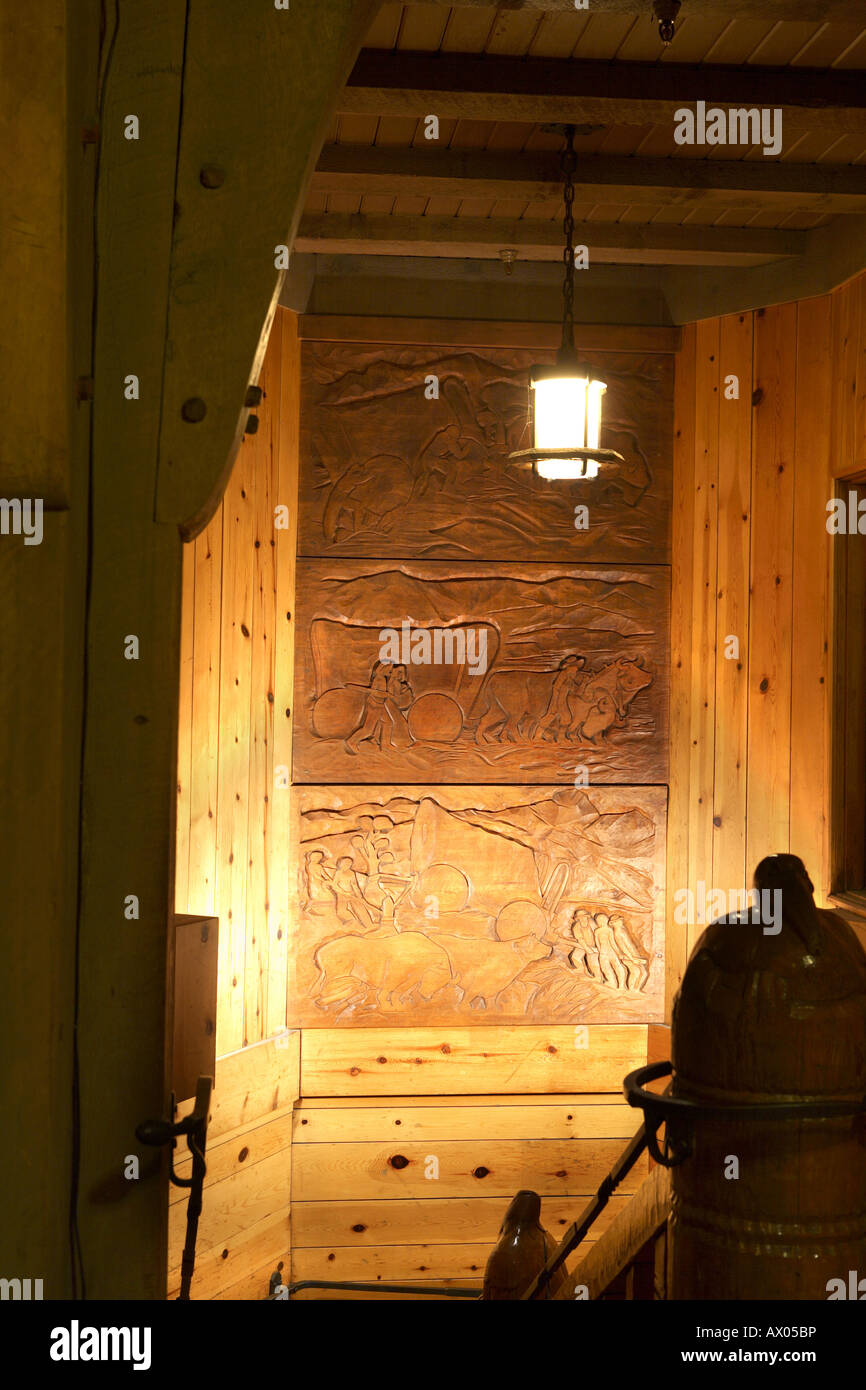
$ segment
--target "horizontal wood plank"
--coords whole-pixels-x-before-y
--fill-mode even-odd
[[[438,1280],[452,1279],[459,1282],[483,1276],[487,1261],[494,1247],[494,1237],[487,1243],[432,1244],[374,1247],[346,1247],[294,1249],[292,1259],[292,1279],[379,1280],[389,1282],[405,1279],[414,1280]]]
[[[289,1214],[287,1208],[275,1216],[269,1216],[247,1229],[208,1249],[197,1249],[191,1295],[193,1300],[208,1300],[220,1296],[221,1292],[258,1271],[265,1262],[270,1262],[275,1269],[281,1260],[288,1270],[289,1248]],[[180,1267],[176,1266],[168,1274],[168,1299],[177,1298],[180,1286]]]
[[[376,1302],[399,1301],[413,1301],[428,1303],[439,1301],[450,1302],[470,1302],[472,1299],[458,1299],[443,1293],[416,1294],[411,1291],[411,1286],[427,1283],[432,1287],[446,1287],[475,1288],[480,1298],[482,1279],[464,1278],[459,1279],[441,1280],[382,1281],[390,1283],[405,1283],[409,1286],[404,1293],[387,1292],[315,1289],[302,1290],[293,1295],[292,1301],[316,1301],[324,1299],[331,1301],[371,1301]]]
[[[290,1165],[293,1117],[291,1111],[286,1111],[272,1120],[260,1122],[235,1133],[229,1138],[206,1149],[207,1174],[205,1180],[205,1193],[243,1168],[248,1168],[280,1152],[284,1153],[286,1166]],[[191,1156],[187,1153],[185,1157],[176,1159],[175,1170],[179,1177],[190,1178],[192,1169]],[[187,1200],[187,1191],[172,1185],[170,1189],[171,1204]]]
[[[571,1101],[539,1106],[504,1105],[488,1101],[477,1106],[433,1106],[397,1105],[317,1109],[314,1104],[301,1102],[294,1112],[293,1144],[301,1144],[389,1140],[395,1142],[471,1139],[481,1135],[488,1139],[547,1139],[630,1138],[640,1122],[639,1114],[615,1097],[603,1097],[604,1103],[596,1104],[592,1097],[578,1097]]]
[[[288,1210],[291,1187],[291,1170],[283,1150],[248,1168],[244,1167],[238,1172],[213,1186],[206,1192],[199,1224],[198,1240],[201,1247],[207,1249],[227,1241],[270,1217],[275,1217]],[[169,1270],[179,1264],[185,1236],[187,1203],[179,1202],[171,1206],[169,1212]]]
[[[621,1105],[623,1098],[621,1094],[600,1092],[595,1094],[557,1094],[555,1100],[551,1095],[509,1094],[498,1095],[494,1099],[488,1094],[389,1096],[386,1108],[412,1107],[417,1108],[468,1108],[494,1105],[499,1109],[515,1106],[549,1106],[553,1104],[583,1103],[614,1105]],[[305,1097],[298,1105],[306,1112],[331,1109],[383,1109],[383,1102],[380,1096],[353,1096],[349,1098],[337,1096]]]
[[[486,1242],[492,1247],[497,1238],[510,1197],[479,1196],[444,1199],[350,1200],[295,1202],[292,1209],[292,1249],[319,1248],[327,1252],[336,1247],[357,1247],[423,1244],[454,1244]],[[556,1239],[580,1215],[582,1198],[548,1195],[542,1199],[541,1223]],[[626,1195],[614,1195],[591,1229],[598,1236],[631,1198]]]
[[[442,1197],[462,1197],[470,1194],[510,1196],[523,1187],[543,1194],[590,1194],[596,1190],[622,1151],[623,1140],[566,1141],[556,1140],[491,1141],[484,1139],[430,1143],[406,1142],[396,1138],[392,1143],[342,1143],[322,1149],[316,1145],[300,1145],[293,1151],[292,1180],[296,1201],[323,1201],[341,1199],[350,1191],[360,1199],[391,1196],[395,1198],[428,1197],[433,1192]],[[438,1160],[438,1177],[427,1178],[431,1158]],[[624,1182],[623,1191],[634,1190],[641,1174]]]
[[[592,1025],[583,1030],[565,1026],[484,1027],[435,1029],[305,1029],[301,1063],[301,1096],[441,1094],[556,1093],[619,1091],[625,1075],[646,1061],[647,1029],[645,1025]]]
[[[280,1110],[290,1109],[299,1094],[299,1070],[300,1036],[298,1032],[291,1032],[218,1058],[208,1131],[208,1143]],[[184,1100],[177,1107],[177,1119],[192,1112],[193,1100]]]

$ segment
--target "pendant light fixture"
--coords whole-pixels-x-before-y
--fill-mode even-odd
[[[600,463],[623,461],[619,453],[599,447],[602,418],[602,403],[607,383],[593,378],[589,367],[581,363],[574,342],[574,282],[575,268],[573,207],[576,158],[574,147],[575,127],[564,126],[565,142],[561,162],[564,187],[564,212],[563,230],[565,235],[562,340],[554,365],[533,365],[530,375],[530,412],[533,425],[534,448],[510,454],[511,462],[531,465],[538,475],[546,479],[579,480],[597,476]]]

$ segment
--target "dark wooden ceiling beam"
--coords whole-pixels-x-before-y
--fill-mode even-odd
[[[739,17],[772,21],[787,20],[814,22],[866,22],[866,0],[688,0],[689,16],[701,17],[720,16],[732,19]],[[574,0],[507,0],[506,5],[500,0],[432,0],[432,3],[448,4],[458,8],[495,8],[521,11],[575,12]],[[653,12],[649,0],[592,0],[591,7],[593,13],[648,15]]]
[[[404,255],[498,259],[500,248],[516,248],[520,260],[559,261],[562,255],[562,232],[559,223],[502,219],[336,214],[306,214],[301,221],[295,243],[296,251],[336,254]],[[575,243],[587,245],[591,263],[742,266],[801,254],[807,245],[805,231],[687,225],[579,222],[575,230]]]
[[[810,130],[866,133],[866,81],[861,71],[725,65],[627,63],[366,49],[361,52],[337,105],[344,113],[462,118],[498,121],[651,124],[672,123],[676,110],[703,100],[710,106],[743,108],[766,107],[782,109],[784,137]]]
[[[582,203],[694,206],[730,207],[747,210],[800,208],[827,214],[866,212],[866,166],[804,165],[769,160],[649,159],[634,157],[591,155],[578,158],[574,197]],[[558,153],[522,153],[331,145],[323,148],[311,186],[314,191],[368,194],[509,198],[531,201],[562,198]]]

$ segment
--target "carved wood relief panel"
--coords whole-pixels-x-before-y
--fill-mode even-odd
[[[510,451],[530,446],[527,402],[530,365],[553,355],[524,350],[408,347],[305,343],[302,360],[300,555],[441,560],[542,561],[665,564],[669,559],[672,458],[672,359],[664,354],[599,353],[590,358],[590,366],[607,382],[602,445],[620,451],[625,461],[591,481],[554,487],[507,461]],[[575,504],[590,508],[587,529],[575,527]],[[427,397],[430,379],[435,378],[439,397]]]
[[[668,573],[666,569],[556,569],[541,565],[370,564],[342,561],[299,561],[294,752],[295,781],[573,782],[580,766],[591,782],[664,782],[667,772],[667,690]]]
[[[290,997],[297,1011],[291,1026],[409,1022],[418,1024],[657,1021],[663,1014],[663,898],[666,802],[665,787],[488,787],[318,786],[295,791],[294,932]]]
[[[623,453],[624,463],[587,482],[554,485],[508,463],[508,453],[528,444],[528,376],[534,350],[309,343],[303,345],[293,753],[291,1023],[296,1026],[654,1021],[663,1018],[663,909],[668,760],[669,552],[673,431],[673,361],[666,354],[598,353],[589,364],[608,383],[603,444]]]

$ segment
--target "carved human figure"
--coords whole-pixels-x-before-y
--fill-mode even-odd
[[[568,696],[575,687],[577,674],[585,664],[585,658],[570,654],[561,660],[554,678],[548,704],[544,714],[532,732],[532,737],[544,737],[550,732],[556,737],[560,729],[564,731],[568,729],[572,717],[569,705]]]
[[[336,867],[331,878],[331,890],[336,900],[336,915],[343,924],[354,927],[358,925],[366,932],[376,926],[365,904],[358,875],[349,856],[343,856],[337,860]]]
[[[619,913],[610,915],[610,926],[620,959],[624,963],[627,973],[627,989],[632,990],[642,990],[647,982],[649,975],[649,966],[636,943],[629,933],[623,916]]]
[[[391,719],[390,740],[392,745],[400,748],[407,747],[414,741],[408,723],[407,714],[414,701],[414,693],[406,675],[406,667],[401,665],[386,667],[386,681],[387,695],[385,703],[386,710]]]
[[[330,887],[331,876],[323,850],[313,850],[305,854],[302,874],[303,886],[303,896],[302,907],[306,908],[312,904],[333,902],[333,894]]]
[[[356,754],[361,743],[379,735],[379,746],[391,744],[391,732],[394,722],[394,716],[388,708],[388,674],[384,663],[377,660],[372,667],[362,722],[345,742],[346,751],[352,754]]]
[[[595,917],[596,926],[595,937],[599,953],[599,964],[604,983],[613,985],[618,989],[622,988],[626,979],[626,973],[622,962],[617,954],[616,943],[608,914],[598,912]]]
[[[601,982],[603,978],[599,962],[599,950],[593,928],[593,918],[586,909],[575,909],[571,922],[571,933],[577,944],[570,956],[571,964],[576,968],[581,969],[591,978]]]

